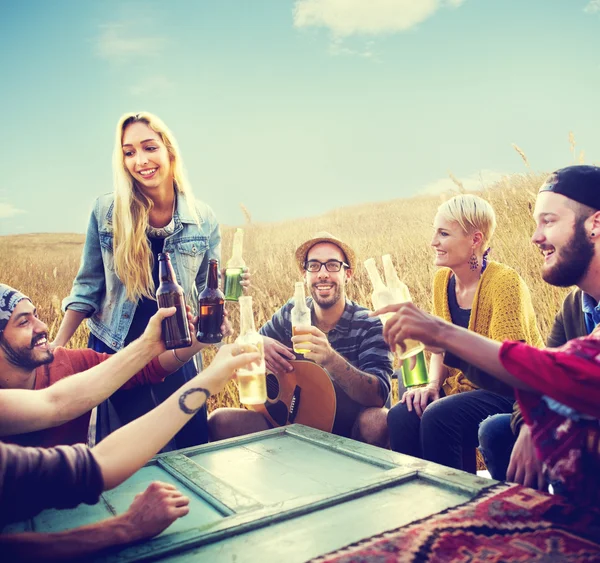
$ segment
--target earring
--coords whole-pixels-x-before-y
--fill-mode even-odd
[[[469,263],[470,270],[473,271],[477,270],[479,267],[479,263],[477,257],[474,252],[473,253],[469,259],[468,263]]]
[[[594,231],[593,233],[592,231],[591,236],[594,237],[595,235]]]

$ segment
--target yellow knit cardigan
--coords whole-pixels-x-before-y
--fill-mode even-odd
[[[507,340],[522,341],[537,347],[543,347],[543,341],[537,325],[530,293],[524,281],[515,270],[501,263],[490,261],[480,279],[473,302],[468,329],[494,340],[501,341]],[[448,268],[442,268],[435,273],[433,285],[433,314],[452,323],[448,301],[448,284],[453,271]],[[449,374],[442,385],[446,395],[477,389],[475,385],[469,381],[461,370],[448,367]]]

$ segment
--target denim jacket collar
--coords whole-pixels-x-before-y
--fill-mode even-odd
[[[182,227],[182,223],[189,224],[196,223],[196,219],[190,209],[188,201],[186,197],[182,196],[177,191],[175,192],[176,202],[176,207],[174,215],[175,223],[175,232],[179,231]],[[107,212],[106,219],[108,224],[112,225],[112,219],[115,202],[114,199],[111,203]],[[202,224],[204,220],[202,216],[198,216],[198,225]]]

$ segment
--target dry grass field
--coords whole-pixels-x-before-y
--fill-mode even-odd
[[[299,243],[319,230],[327,230],[346,241],[355,248],[360,265],[348,289],[351,298],[370,308],[371,286],[361,262],[370,257],[378,258],[383,254],[390,253],[402,278],[407,284],[417,305],[430,308],[430,286],[435,268],[432,264],[433,253],[429,245],[436,208],[443,199],[454,194],[440,196],[418,197],[342,208],[311,218],[278,223],[244,225],[244,258],[253,275],[252,289],[257,327],[263,324],[293,293],[294,282],[302,279],[293,261],[293,252]],[[0,250],[2,257],[0,281],[18,288],[30,296],[37,307],[41,318],[49,325],[52,339],[61,321],[60,302],[69,292],[78,267],[85,235],[67,234],[33,234],[0,237]],[[490,258],[510,265],[524,277],[531,291],[542,333],[545,337],[566,290],[551,287],[542,281],[539,274],[541,256],[529,240],[534,226],[531,213],[537,190],[544,177],[530,174],[510,176],[478,193],[493,204],[498,217],[498,228],[491,243],[492,251]],[[234,227],[223,227],[222,256],[225,262],[230,256]],[[212,399],[212,405],[237,405],[237,392],[230,386],[222,396]],[[69,344],[74,347],[85,347],[87,340],[87,329],[82,324]],[[236,304],[229,307],[235,327],[237,323]],[[315,203],[315,215],[319,212]]]

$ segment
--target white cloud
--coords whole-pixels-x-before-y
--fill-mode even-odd
[[[596,13],[600,12],[600,0],[589,0],[588,4],[584,7],[584,12],[589,13]]]
[[[11,204],[7,203],[0,203],[0,218],[9,218],[21,214],[25,213],[25,211],[15,207]]]
[[[134,60],[147,59],[155,57],[162,52],[166,44],[166,38],[154,35],[142,36],[136,33],[136,25],[132,22],[122,21],[99,25],[100,33],[96,40],[96,52],[98,56],[112,62],[121,63],[125,63]]]
[[[506,174],[491,170],[485,169],[457,179],[463,186],[466,191],[476,191],[481,189],[501,180]],[[418,192],[421,195],[435,195],[459,190],[457,185],[449,176],[437,180],[428,184]]]
[[[308,27],[325,27],[330,29],[336,37],[347,37],[353,35],[373,35],[397,32],[409,29],[430,17],[438,10],[445,7],[457,8],[466,0],[311,0],[296,0],[293,10],[294,26],[299,28]]]

